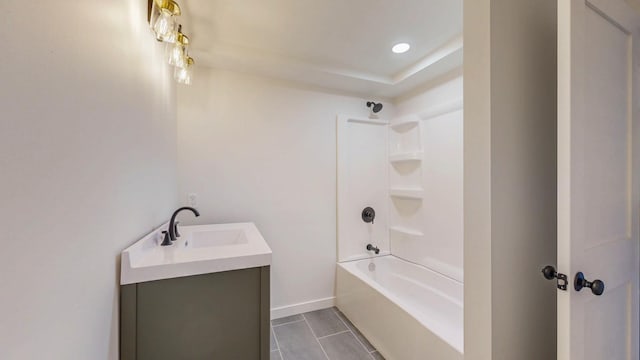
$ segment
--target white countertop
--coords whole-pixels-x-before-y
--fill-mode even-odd
[[[155,230],[122,252],[120,285],[203,274],[271,265],[272,251],[256,227],[253,223],[236,223],[232,224],[198,225],[194,226],[179,226],[179,232],[182,236],[170,246],[160,246],[163,236],[161,232],[167,228],[167,223]]]

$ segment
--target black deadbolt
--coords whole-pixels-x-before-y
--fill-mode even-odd
[[[566,275],[561,273],[558,273],[554,267],[549,265],[542,268],[542,273],[545,279],[550,280],[557,279],[557,288],[566,292],[568,283],[568,279]]]
[[[367,207],[363,209],[362,214],[362,220],[367,223],[374,223],[375,215],[375,210],[371,207]]]

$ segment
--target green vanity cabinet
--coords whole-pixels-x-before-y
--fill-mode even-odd
[[[121,286],[120,360],[268,360],[270,344],[270,266],[260,267],[152,281]]]

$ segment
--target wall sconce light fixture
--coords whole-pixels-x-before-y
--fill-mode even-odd
[[[177,2],[172,0],[148,0],[148,17],[149,25],[155,35],[157,40],[163,42],[167,43],[168,63],[175,67],[174,72],[174,77],[177,82],[187,85],[191,83],[192,67],[194,60],[188,54],[189,39],[186,35],[182,33],[182,25],[178,25],[177,19],[181,14],[181,9]]]

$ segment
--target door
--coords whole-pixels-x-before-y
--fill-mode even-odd
[[[558,271],[567,275],[569,285],[566,291],[558,291],[558,360],[636,360],[638,355],[639,193],[640,188],[639,107],[640,102],[639,71],[640,44],[639,39],[640,17],[622,0],[558,0]],[[577,291],[574,282],[577,272],[582,272],[594,290],[587,287]],[[599,296],[595,295],[601,286],[596,279],[604,283],[604,292]]]

